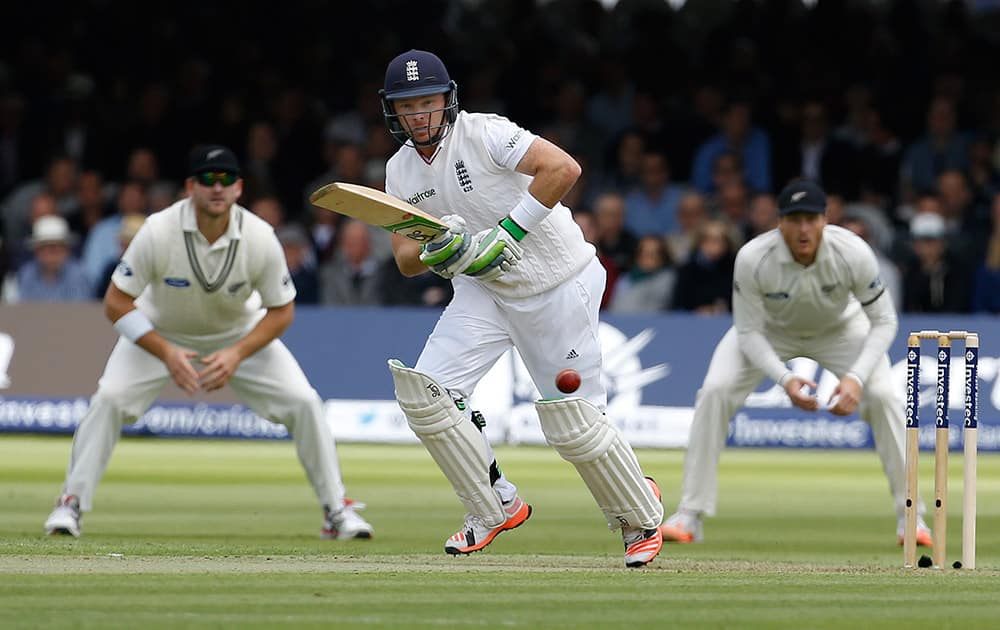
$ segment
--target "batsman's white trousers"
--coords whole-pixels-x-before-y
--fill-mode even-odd
[[[477,384],[501,356],[515,345],[543,399],[562,397],[555,385],[555,377],[562,369],[573,368],[581,374],[581,386],[573,395],[586,399],[602,410],[606,407],[606,392],[600,379],[602,358],[598,334],[598,312],[606,281],[606,272],[595,257],[578,275],[547,292],[523,298],[505,298],[488,291],[481,283],[463,278],[455,279],[455,297],[445,310],[427,341],[415,367],[450,390],[468,398]]]
[[[573,368],[581,374],[581,386],[573,395],[586,399],[602,410],[606,409],[607,396],[601,380],[602,357],[598,334],[598,312],[606,281],[606,272],[595,257],[579,274],[556,287],[541,294],[524,298],[505,298],[488,291],[481,283],[460,276],[454,283],[454,298],[445,310],[427,341],[415,367],[458,395],[468,399],[477,384],[504,353],[515,345],[543,399],[564,396],[555,386],[555,377],[562,369]],[[501,478],[494,486],[503,501],[508,501],[516,495],[516,487],[501,472]]]
[[[696,396],[695,411],[685,458],[680,509],[714,515],[716,511],[720,452],[724,448],[731,418],[766,376],[745,358],[740,348],[736,329],[730,328],[716,348],[702,386]],[[902,514],[905,498],[905,431],[902,396],[892,386],[888,357],[883,355],[865,384],[859,408],[859,416],[871,426],[876,450],[880,458],[898,514]],[[837,330],[807,340],[769,331],[765,335],[783,362],[795,357],[809,357],[841,378],[849,370],[859,355],[871,325],[862,311]]]
[[[320,502],[335,511],[343,507],[344,489],[333,435],[323,417],[323,403],[287,347],[279,340],[274,340],[241,363],[228,383],[241,399],[261,417],[288,427],[293,437],[298,456]],[[105,470],[124,422],[133,422],[149,408],[170,377],[166,366],[157,358],[124,338],[119,338],[110,356],[88,410],[75,433],[63,493],[78,496],[82,510],[90,511],[96,487]],[[237,336],[202,345],[190,338],[171,340],[204,356],[238,340]]]

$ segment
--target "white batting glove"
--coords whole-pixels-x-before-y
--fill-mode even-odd
[[[524,233],[516,224],[509,224],[510,218],[505,218],[495,227],[484,230],[476,234],[474,238],[474,257],[463,273],[484,281],[494,280],[518,264],[523,254],[523,250],[519,244],[518,233],[523,239]]]
[[[423,245],[419,259],[436,274],[444,278],[449,279],[464,272],[475,257],[475,249],[473,245],[473,239],[468,232],[465,220],[460,215],[447,215],[440,220],[450,228],[434,239]]]

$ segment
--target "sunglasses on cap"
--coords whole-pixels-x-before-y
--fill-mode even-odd
[[[231,172],[214,172],[206,171],[194,175],[194,179],[200,184],[207,187],[212,187],[216,183],[220,183],[225,187],[232,185],[239,179],[239,175]]]

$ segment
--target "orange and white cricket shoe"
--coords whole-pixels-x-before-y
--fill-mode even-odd
[[[658,527],[649,529],[637,529],[623,530],[622,535],[625,548],[625,565],[630,568],[636,568],[646,565],[656,557],[662,548],[663,539]],[[661,499],[661,494],[657,484],[651,477],[645,478],[657,500]]]
[[[928,547],[932,547],[933,543],[931,531],[922,517],[918,516],[916,530],[916,542],[917,546]],[[897,536],[897,542],[901,547],[904,543],[904,528],[905,524],[903,516],[898,519]]]
[[[446,553],[452,555],[467,554],[481,550],[491,543],[498,534],[504,531],[516,528],[525,522],[530,516],[532,512],[531,506],[523,502],[519,496],[515,496],[513,500],[502,505],[507,518],[503,523],[495,527],[490,527],[483,524],[480,518],[472,514],[467,515],[463,527],[446,541],[444,548]]]

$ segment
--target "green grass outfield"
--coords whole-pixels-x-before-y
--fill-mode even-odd
[[[983,454],[979,460],[978,570],[901,570],[902,553],[895,540],[895,519],[877,457],[873,452],[728,450],[722,456],[719,516],[708,521],[703,545],[667,546],[650,568],[624,569],[620,536],[610,533],[574,470],[548,448],[500,448],[497,456],[536,511],[523,527],[500,536],[486,551],[466,557],[448,557],[442,543],[461,524],[462,508],[427,454],[418,446],[340,445],[340,455],[350,495],[369,504],[364,514],[376,528],[375,540],[319,541],[320,514],[289,442],[208,441],[125,439],[118,446],[80,540],[44,537],[41,526],[59,489],[70,446],[69,437],[0,436],[0,628],[248,627],[525,628],[994,628],[1000,626],[1000,456]],[[683,452],[644,450],[638,452],[647,473],[659,479],[668,512],[677,504]],[[949,562],[960,558],[961,456],[953,454]],[[930,497],[932,455],[922,457],[923,495]]]

